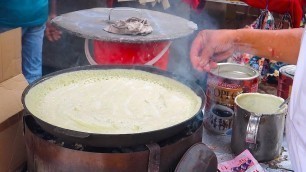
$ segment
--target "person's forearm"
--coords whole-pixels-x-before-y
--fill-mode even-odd
[[[56,13],[56,1],[58,0],[51,0],[51,5],[50,14],[55,15],[56,15],[57,11]]]
[[[267,30],[245,29],[233,30],[233,34],[235,34],[235,43],[238,51],[252,54],[268,58],[272,60],[280,61],[285,62],[291,64],[296,64],[297,62],[303,31],[304,29],[300,28],[300,29],[273,30]]]

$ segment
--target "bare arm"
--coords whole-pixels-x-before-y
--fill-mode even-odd
[[[250,53],[260,56],[268,58],[273,60],[285,62],[292,64],[296,64],[299,52],[303,30],[304,29],[298,29],[276,30],[271,31],[265,30],[256,30],[242,29],[242,30],[236,30],[237,38],[235,42],[238,48],[238,51]]]
[[[52,0],[50,1],[51,5],[48,19],[46,26],[45,34],[48,40],[52,42],[59,40],[61,37],[62,32],[59,30],[49,22],[58,15],[57,14],[56,8],[57,4],[56,1],[58,0]]]
[[[57,13],[56,10],[56,6],[57,0],[51,0],[51,4],[50,15],[55,15],[55,17]]]
[[[236,52],[243,52],[252,54],[268,58],[274,60],[294,64],[297,62],[303,30],[303,29],[275,30],[266,30],[244,29],[240,29],[238,30],[207,30],[201,31],[195,39],[192,45],[190,55],[191,60],[194,67],[198,70],[203,71],[203,70],[208,71],[212,68],[216,67],[216,62],[218,62],[226,59]]]

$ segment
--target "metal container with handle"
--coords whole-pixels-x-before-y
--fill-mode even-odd
[[[272,95],[268,95],[255,93],[245,93],[236,97],[235,102],[235,112],[233,120],[233,132],[231,140],[231,148],[235,154],[239,154],[245,150],[245,149],[249,149],[252,154],[259,161],[268,161],[272,160],[276,158],[280,155],[282,145],[284,128],[285,120],[285,116],[287,105],[282,108],[274,113],[257,113],[253,112],[248,108],[242,106],[242,101],[246,101],[241,98],[248,95],[251,99],[255,99],[256,96],[265,96],[266,99],[279,100],[279,105],[285,101],[281,98]],[[254,104],[253,105],[259,108],[264,108],[266,107],[261,107]],[[269,104],[266,104],[267,107],[273,105]]]

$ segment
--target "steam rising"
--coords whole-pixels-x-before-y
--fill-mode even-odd
[[[204,86],[206,77],[205,73],[200,73],[194,70],[190,62],[189,53],[191,44],[198,31],[205,29],[216,29],[220,28],[220,23],[223,23],[224,13],[220,6],[211,6],[208,1],[203,11],[196,11],[180,0],[169,0],[171,7],[165,10],[164,9],[161,4],[157,4],[153,7],[149,5],[144,6],[140,5],[138,1],[120,2],[115,2],[113,7],[123,7],[144,8],[167,13],[187,19],[197,24],[198,30],[193,35],[176,40],[174,40],[171,46],[168,70],[189,80],[198,82],[202,86]],[[43,53],[44,61],[44,65],[60,69],[76,66],[80,66],[88,64],[84,54],[84,39],[77,37],[66,32],[64,32],[61,39],[55,43],[51,43],[45,40]],[[105,3],[97,0],[90,3],[86,1],[73,1],[73,3],[69,1],[59,1],[57,11],[58,15],[86,8],[106,7]],[[178,31],[181,28],[177,28]]]
[[[187,5],[183,3],[179,5],[179,8],[170,8],[167,12],[187,19],[197,24],[198,30],[192,35],[188,37],[182,38],[174,41],[171,48],[170,53],[169,71],[170,71],[187,79],[198,83],[202,87],[204,88],[206,84],[206,74],[202,72],[197,72],[192,66],[190,60],[189,54],[191,45],[198,32],[205,29],[220,29],[219,22],[217,20],[217,16],[213,16],[216,14],[210,14],[209,9],[205,9],[200,12],[194,11],[191,7],[185,6]],[[219,13],[215,15],[220,15]]]

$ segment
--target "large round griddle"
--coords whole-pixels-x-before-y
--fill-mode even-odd
[[[28,86],[23,93],[22,100],[23,105],[25,110],[24,117],[33,117],[35,120],[44,130],[53,135],[73,143],[78,143],[90,146],[99,147],[124,147],[148,144],[149,143],[156,143],[163,140],[168,138],[180,134],[184,130],[194,125],[195,123],[202,122],[203,116],[203,109],[206,102],[206,96],[201,87],[194,83],[172,74],[172,73],[158,69],[154,67],[148,66],[126,65],[93,65],[87,66],[78,67],[67,69],[60,71],[47,75]],[[47,80],[61,74],[66,73],[77,71],[88,70],[107,70],[109,69],[131,69],[140,70],[167,77],[178,81],[184,84],[190,88],[202,99],[202,103],[200,109],[191,117],[180,123],[170,126],[166,128],[139,133],[129,134],[107,134],[91,133],[76,131],[68,129],[53,125],[47,122],[31,113],[27,107],[25,102],[25,98],[28,93],[31,89],[37,85],[42,83]],[[58,118],[60,118],[62,114],[57,114]]]
[[[52,20],[52,23],[62,29],[80,37],[96,40],[116,42],[126,42],[133,43],[152,42],[170,40],[186,36],[193,33],[197,29],[197,25],[190,21],[183,18],[168,14],[160,12],[145,9],[125,8],[94,8],[92,9],[82,10],[64,14],[57,17]],[[153,28],[153,32],[151,34],[144,36],[140,36],[122,35],[110,33],[103,30],[106,26],[115,21],[119,20],[123,20],[130,17],[139,17],[147,19]]]

